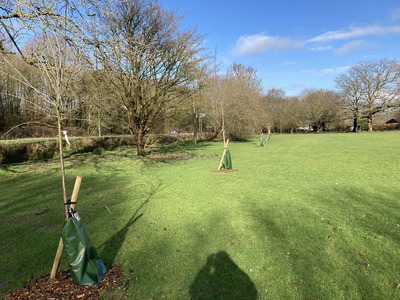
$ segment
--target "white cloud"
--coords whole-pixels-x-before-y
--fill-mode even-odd
[[[330,68],[326,68],[317,70],[313,69],[305,70],[302,71],[303,73],[308,74],[314,76],[322,76],[326,75],[339,74],[347,71],[351,66],[342,66],[344,67]]]
[[[310,50],[317,52],[321,51],[325,51],[332,50],[332,47],[330,46],[318,46],[310,48]]]
[[[274,36],[270,36],[262,33],[251,35],[244,35],[239,37],[233,50],[232,54],[239,56],[261,53],[273,50],[302,47],[309,43],[323,43],[341,40],[346,40],[368,36],[375,35],[400,34],[400,25],[386,26],[373,25],[373,26],[358,27],[354,26],[344,30],[329,31],[302,42],[296,39]],[[352,50],[365,46],[365,42],[355,41],[354,42],[346,44],[336,51],[336,54],[342,55]],[[318,45],[309,48],[309,50],[316,51],[325,51],[332,50],[332,47],[328,45]],[[393,12],[400,20],[400,9]]]
[[[280,49],[297,47],[301,44],[297,41],[287,38],[274,37],[263,34],[256,34],[254,35],[246,35],[239,37],[233,50],[233,54],[240,56],[263,52],[275,49]]]
[[[395,26],[386,26],[388,27],[380,26],[353,27],[351,27],[347,30],[329,31],[306,41],[307,43],[316,42],[325,42],[337,40],[342,40],[363,37],[363,36],[374,35],[396,34],[400,34],[400,25]]]
[[[301,76],[308,75],[317,77],[319,76],[340,74],[347,71],[352,66],[344,66],[340,67],[332,68],[314,69],[310,69],[286,71],[272,71],[267,73],[266,75],[269,76],[273,77],[278,76]]]
[[[338,49],[334,52],[338,55],[344,55],[353,50],[364,47],[368,44],[366,41],[362,40],[354,40],[356,41],[352,41],[343,45]]]

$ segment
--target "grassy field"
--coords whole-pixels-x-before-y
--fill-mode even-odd
[[[67,187],[71,193],[76,175],[83,176],[77,207],[89,234],[106,266],[113,264],[123,265],[126,283],[116,290],[103,296],[107,299],[400,299],[400,175],[400,131],[389,132],[332,134],[273,135],[265,147],[257,147],[257,138],[247,143],[229,143],[233,167],[238,172],[216,173],[222,151],[222,142],[176,145],[154,154],[149,159],[137,159],[134,149],[71,157],[66,162]],[[59,165],[55,163],[14,166],[0,169],[0,288],[3,293],[50,272],[64,219]],[[60,268],[68,269],[64,256]]]

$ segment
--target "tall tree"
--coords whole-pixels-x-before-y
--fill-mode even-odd
[[[225,107],[227,123],[227,129],[231,139],[244,140],[256,132],[260,132],[265,119],[265,114],[263,113],[261,100],[262,92],[261,80],[257,76],[257,71],[251,67],[247,67],[241,64],[234,63],[228,71],[226,78],[225,93]]]
[[[312,127],[315,132],[322,130],[324,131],[328,129],[328,126],[336,125],[340,117],[340,105],[339,96],[336,92],[329,90],[320,89],[316,90],[304,90],[302,97],[302,101],[305,108],[305,112],[307,119],[309,123]]]
[[[160,120],[166,111],[178,105],[182,101],[189,98],[196,90],[192,84],[201,85],[205,58],[202,54],[202,36],[198,35],[195,29],[183,29],[180,23],[182,17],[164,9],[156,1],[148,0],[106,1],[95,1],[92,10],[99,20],[98,35],[98,50],[100,70],[110,81],[114,87],[115,97],[124,111],[123,119],[127,130],[132,134],[136,142],[138,155],[142,156],[146,155],[145,146],[145,137]]]
[[[368,131],[372,131],[373,117],[376,113],[383,112],[392,107],[398,107],[400,104],[400,68],[398,60],[383,59],[370,61],[362,61],[350,68],[346,75],[342,75],[338,77],[337,83],[344,95],[345,99],[348,99],[347,104],[349,108],[354,112],[353,117],[358,115],[360,107],[362,110],[362,117],[366,117],[367,121]]]
[[[267,94],[263,97],[263,101],[265,113],[267,117],[265,125],[268,133],[269,135],[273,129],[281,133],[284,131],[285,115],[284,117],[285,107],[286,103],[288,100],[285,94],[284,90],[275,88],[271,88],[273,89],[268,90]]]
[[[209,85],[209,94],[210,104],[207,111],[207,115],[212,117],[214,127],[217,134],[223,129],[226,133],[227,137],[232,140],[244,140],[257,131],[261,130],[263,123],[262,118],[264,118],[261,99],[261,85],[260,81],[257,77],[257,71],[250,67],[247,67],[241,64],[233,64],[228,70],[226,74],[213,77]]]
[[[358,120],[361,116],[362,112],[362,84],[359,77],[355,69],[350,69],[347,73],[339,75],[335,80],[336,85],[340,92],[340,94],[344,108],[349,112],[353,120],[353,127],[352,131],[357,133],[358,124]]]

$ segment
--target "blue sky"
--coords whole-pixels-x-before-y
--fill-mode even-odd
[[[223,72],[235,62],[255,69],[266,91],[271,88],[282,88],[288,96],[298,95],[305,89],[319,88],[334,89],[336,77],[358,62],[383,58],[400,59],[400,0],[338,0],[334,1],[308,0],[287,1],[281,0],[249,0],[245,1],[203,0],[159,0],[160,4],[169,9],[173,9],[184,15],[183,26],[196,27],[198,32],[205,35],[204,44],[209,50],[209,54],[217,53],[217,60],[221,65],[220,71]]]

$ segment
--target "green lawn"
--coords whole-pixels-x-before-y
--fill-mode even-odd
[[[92,241],[106,265],[116,264],[124,266],[126,285],[105,295],[105,299],[348,299],[400,299],[400,175],[400,131],[390,132],[331,134],[273,135],[265,147],[257,147],[258,137],[247,143],[229,143],[233,167],[238,172],[216,173],[223,147],[222,142],[176,145],[153,155],[151,159],[137,159],[134,149],[71,157],[66,162],[67,187],[71,192],[77,175],[83,176],[77,207]],[[64,218],[59,166],[55,163],[23,165],[0,169],[0,287],[2,292],[14,289],[30,279],[50,273]],[[63,257],[60,269],[68,269]]]

